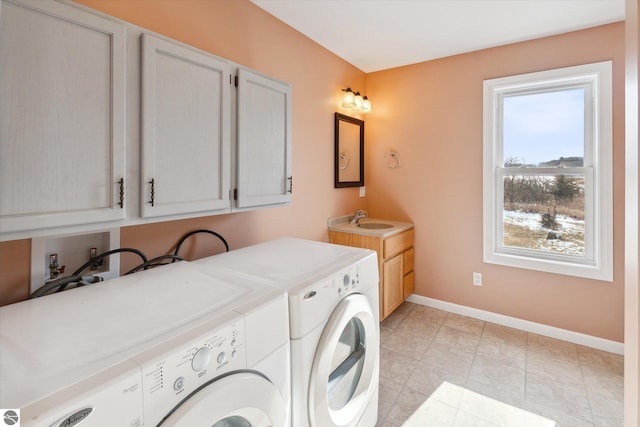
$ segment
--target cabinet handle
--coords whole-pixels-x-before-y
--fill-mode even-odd
[[[155,201],[155,180],[153,177],[150,182],[149,180],[149,183],[151,186],[150,192],[151,198],[150,202],[149,202],[153,208]]]
[[[121,209],[124,207],[124,179],[122,178],[118,181],[119,185],[119,205]]]
[[[293,180],[292,176],[290,177],[288,177],[289,183],[289,188],[288,192],[292,194],[293,184]]]

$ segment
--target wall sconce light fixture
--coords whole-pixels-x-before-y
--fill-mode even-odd
[[[344,92],[342,99],[342,108],[350,109],[354,110],[358,112],[367,113],[371,112],[371,103],[367,96],[362,96],[359,92],[355,92],[349,87],[341,90]]]

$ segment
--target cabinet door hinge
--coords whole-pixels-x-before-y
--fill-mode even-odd
[[[153,178],[147,183],[150,184],[150,201],[148,202],[153,208],[155,205],[155,179]]]
[[[289,182],[289,188],[288,192],[292,194],[293,184],[293,178],[292,176],[288,178]]]
[[[124,185],[124,178],[122,178],[118,181],[119,187],[119,203],[118,203],[121,209],[123,209],[124,205],[124,190],[125,192]]]

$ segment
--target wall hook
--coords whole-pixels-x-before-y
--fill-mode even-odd
[[[344,153],[344,152],[339,154],[339,166],[338,166],[340,170],[344,170],[348,167],[350,159],[348,153]]]
[[[389,153],[385,154],[384,159],[385,166],[386,166],[393,169],[400,167],[400,159],[399,155],[395,150],[391,150]]]

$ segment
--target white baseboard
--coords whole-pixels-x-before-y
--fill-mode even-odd
[[[624,343],[614,341],[588,335],[542,324],[513,317],[435,299],[413,294],[406,299],[410,302],[446,311],[521,330],[597,349],[621,355],[624,355]]]

